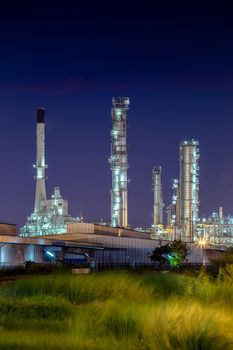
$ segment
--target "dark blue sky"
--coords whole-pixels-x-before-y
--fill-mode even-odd
[[[78,216],[82,207],[85,220],[90,221],[110,218],[110,199],[111,175],[108,163],[110,148],[111,110],[111,96],[130,96],[131,106],[128,114],[129,174],[129,224],[149,226],[151,222],[153,195],[151,189],[151,173],[153,165],[162,165],[165,204],[169,205],[172,179],[178,176],[178,144],[181,139],[197,138],[200,142],[200,210],[202,214],[212,212],[222,204],[227,214],[233,212],[233,11],[228,2],[211,1],[195,2],[156,1],[153,5],[145,1],[141,4],[92,2],[81,4],[77,1],[1,1],[0,5],[0,147],[1,151],[0,220],[22,224],[33,209],[35,184],[33,179],[34,171],[32,165],[35,161],[35,109],[42,105],[46,110],[46,161],[48,165],[47,193],[50,197],[54,186],[60,186],[63,196],[69,200],[70,215]]]

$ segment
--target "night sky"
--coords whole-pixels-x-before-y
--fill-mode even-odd
[[[86,1],[85,5],[77,1],[22,1],[0,0],[0,155],[1,159],[0,186],[0,221],[22,225],[33,209],[35,186],[33,165],[35,161],[35,109],[43,106],[46,111],[46,161],[48,165],[47,196],[51,196],[54,186],[60,186],[62,195],[69,201],[69,211],[72,216],[79,216],[81,208],[86,222],[110,219],[110,201],[111,175],[108,159],[110,154],[111,96],[129,96],[131,103],[128,115],[128,142],[129,176],[129,223],[133,226],[151,226],[153,199],[151,180],[152,166],[162,165],[164,200],[166,207],[171,200],[172,179],[178,177],[178,146],[181,139],[198,139],[200,143],[200,214],[206,214],[215,211],[222,205],[226,214],[233,213],[233,11],[227,1],[180,2],[176,1],[155,1],[153,6],[145,0],[139,4],[132,2],[96,2]]]

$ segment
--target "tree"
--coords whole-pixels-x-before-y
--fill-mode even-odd
[[[160,263],[161,264],[167,263],[168,264],[173,268],[179,268],[180,264],[186,259],[188,252],[188,250],[187,245],[180,240],[176,240],[171,243],[172,244],[167,244],[163,246],[158,247],[154,249],[150,257],[152,261],[156,261]]]
[[[152,261],[157,261],[161,264],[167,263],[167,254],[169,254],[171,250],[170,251],[170,247],[167,243],[166,245],[155,248],[152,253],[150,257]]]

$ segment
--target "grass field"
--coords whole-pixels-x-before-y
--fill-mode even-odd
[[[68,274],[43,276],[21,279],[14,282],[2,284],[0,288],[0,349],[24,350],[33,349],[53,350],[66,349],[95,349],[104,350],[125,349],[166,350],[174,349],[185,350],[233,350],[233,264],[222,271],[216,279],[212,279],[202,272],[196,277],[183,274],[154,272],[143,274],[118,272],[99,273],[88,275],[72,276]]]

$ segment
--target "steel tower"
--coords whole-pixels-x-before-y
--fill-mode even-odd
[[[111,133],[111,155],[109,161],[111,167],[112,175],[111,203],[111,225],[114,227],[119,226],[124,227],[128,227],[128,202],[127,195],[128,197],[127,187],[128,183],[127,174],[128,167],[127,154],[127,123],[126,114],[129,107],[130,102],[128,97],[113,97],[112,102],[112,121],[113,123]]]
[[[45,129],[44,116],[45,112],[43,108],[39,108],[36,112],[36,165],[33,166],[36,168],[36,174],[35,178],[36,182],[36,189],[35,200],[34,213],[37,213],[41,208],[41,202],[46,199],[45,176],[45,170],[47,167],[47,165],[45,165]]]
[[[190,141],[180,141],[179,154],[180,154],[179,161],[179,197],[178,201],[179,207],[179,212],[178,223],[180,223],[182,231],[182,238],[186,241],[193,241],[194,232],[194,228],[195,224],[198,219],[199,205],[199,149],[198,147],[199,143],[195,139]]]
[[[161,166],[157,167],[154,167],[152,171],[152,188],[154,193],[154,197],[153,216],[153,224],[154,226],[163,224],[163,206],[164,208],[162,192],[161,171]]]

